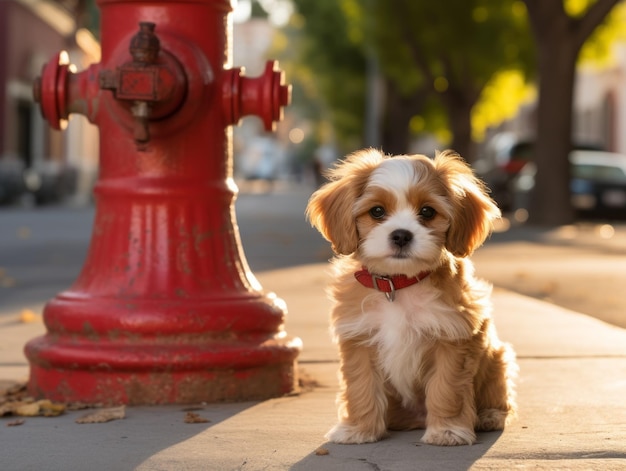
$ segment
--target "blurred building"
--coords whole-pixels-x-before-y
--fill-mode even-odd
[[[42,66],[61,50],[69,50],[72,61],[80,66],[93,57],[94,51],[85,51],[76,41],[77,28],[74,11],[68,10],[67,6],[78,6],[79,2],[55,2],[48,0],[5,0],[0,2],[0,203],[8,203],[29,195],[32,200],[38,203],[53,202],[75,194],[84,181],[82,171],[95,172],[93,163],[97,161],[97,131],[78,119],[72,119],[67,132],[53,131],[42,118],[38,104],[33,101],[32,86],[35,78],[40,75]]]
[[[626,43],[617,43],[614,47],[614,63],[610,66],[602,68],[586,67],[579,68],[575,90],[573,132],[576,139],[580,142],[591,142],[598,143],[608,151],[626,153]]]

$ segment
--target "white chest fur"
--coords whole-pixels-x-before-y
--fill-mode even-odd
[[[423,357],[436,339],[456,340],[467,338],[472,334],[468,324],[462,320],[461,315],[456,307],[448,305],[441,300],[439,292],[427,281],[404,289],[398,292],[395,301],[391,302],[381,293],[373,292],[362,301],[360,314],[348,320],[339,320],[335,325],[335,334],[340,338],[350,338],[366,336],[369,344],[377,349],[379,365],[387,378],[401,396],[405,405],[415,401],[415,386],[423,375]]]

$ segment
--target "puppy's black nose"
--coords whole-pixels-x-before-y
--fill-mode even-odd
[[[398,229],[393,231],[390,235],[390,239],[393,244],[399,247],[403,247],[412,241],[414,235],[410,231],[402,229]]]

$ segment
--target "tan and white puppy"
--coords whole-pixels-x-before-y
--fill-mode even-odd
[[[334,304],[331,316],[331,329],[339,347],[341,391],[338,396],[339,422],[327,435],[328,440],[339,443],[363,443],[385,438],[388,429],[426,428],[422,442],[439,445],[473,444],[476,440],[476,431],[501,430],[515,411],[513,379],[517,371],[514,354],[510,346],[499,340],[491,318],[490,285],[476,279],[468,256],[484,242],[500,212],[485,192],[485,188],[459,156],[449,151],[438,154],[433,160],[421,155],[389,157],[372,148],[353,153],[329,172],[329,182],[311,196],[307,209],[308,220],[331,242],[335,254],[333,282],[330,291]]]

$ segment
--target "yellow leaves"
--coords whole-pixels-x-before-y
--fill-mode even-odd
[[[584,15],[591,2],[588,0],[565,0],[564,4],[564,8],[568,15],[574,17],[578,17]]]
[[[586,66],[601,68],[612,66],[616,60],[614,53],[615,42],[626,41],[626,30],[624,26],[626,23],[626,4],[620,3],[613,8],[603,23],[598,26],[582,47],[579,57],[579,63]]]
[[[521,105],[532,100],[536,92],[534,87],[525,83],[524,78],[521,72],[513,70],[499,72],[494,76],[484,89],[480,99],[472,111],[472,125],[474,136],[477,140],[481,140],[484,136],[485,131],[488,127],[497,125],[505,120],[515,116]]]

